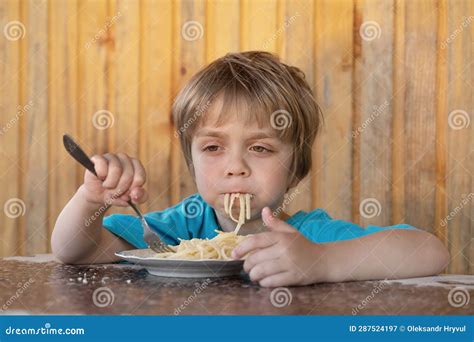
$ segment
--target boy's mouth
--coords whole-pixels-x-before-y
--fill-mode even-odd
[[[229,215],[232,220],[238,224],[234,231],[237,234],[242,225],[246,223],[244,222],[251,219],[251,199],[253,195],[249,193],[234,192],[236,193],[225,193],[223,200],[224,210],[227,215]],[[237,218],[233,216],[234,211],[237,211],[237,208],[239,213]]]

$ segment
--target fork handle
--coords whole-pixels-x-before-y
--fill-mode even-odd
[[[144,216],[143,215],[141,212],[134,203],[130,200],[127,201],[127,202],[129,205],[135,212],[140,218]]]
[[[96,173],[94,164],[88,156],[72,138],[67,134],[63,134],[63,143],[66,149],[71,156],[78,162],[97,177],[97,173]]]

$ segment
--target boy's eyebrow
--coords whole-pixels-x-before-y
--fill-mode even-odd
[[[215,137],[224,138],[228,136],[228,135],[220,131],[216,130],[202,129],[196,133],[196,137],[210,136]],[[249,135],[248,139],[272,138],[277,138],[277,134],[272,134],[265,132],[259,131]]]

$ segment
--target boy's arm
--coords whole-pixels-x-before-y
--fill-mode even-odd
[[[417,277],[439,274],[449,263],[450,257],[448,250],[441,241],[432,234],[419,230],[392,229],[375,233],[359,238],[336,242],[325,243],[323,256],[326,260],[328,268],[328,280],[334,282],[356,280],[386,279]]]
[[[65,263],[78,264],[103,263],[112,262],[119,260],[114,254],[115,252],[134,248],[131,244],[111,233],[102,227],[103,216],[107,208],[104,205],[92,204],[86,200],[83,194],[83,186],[81,186],[59,215],[55,225],[51,239],[51,243],[52,251],[56,258]],[[86,220],[93,217],[95,220],[89,219],[86,225]]]
[[[232,258],[240,259],[245,257],[244,270],[248,273],[251,280],[256,281],[262,286],[276,287],[280,286],[301,285],[323,282],[337,282],[355,280],[367,280],[426,276],[440,273],[449,263],[449,253],[443,243],[433,235],[420,230],[390,229],[380,231],[362,237],[334,242],[316,243],[309,240],[289,224],[273,216],[269,207],[262,209],[262,218],[269,231],[249,236],[244,240],[232,251]]]

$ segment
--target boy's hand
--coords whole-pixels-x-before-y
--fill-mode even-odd
[[[273,217],[270,208],[266,207],[262,211],[262,219],[270,231],[249,236],[234,249],[232,256],[237,260],[250,252],[244,263],[244,269],[249,275],[251,280],[257,282],[262,286],[274,287],[294,285],[304,285],[326,281],[327,270],[324,256],[325,252],[324,245],[311,242],[293,227],[280,219]]]
[[[130,157],[124,153],[112,154],[108,153],[103,155],[95,155],[90,159],[93,161],[97,177],[87,169],[84,176],[84,183],[81,187],[80,191],[82,191],[87,201],[91,203],[103,205],[104,204],[124,207],[128,206],[127,201],[131,199],[134,203],[142,203],[146,201],[147,197],[147,193],[143,186],[146,180],[146,173],[144,168],[140,161]]]

